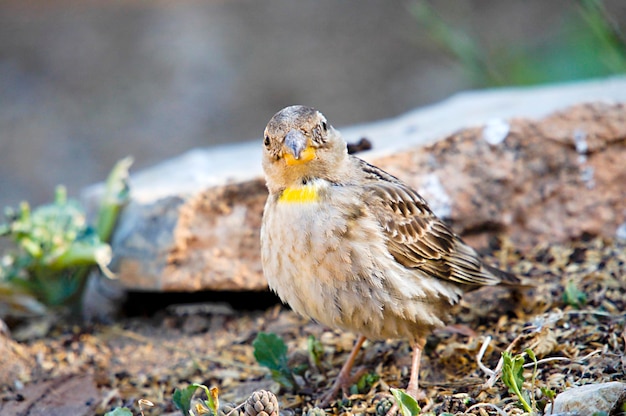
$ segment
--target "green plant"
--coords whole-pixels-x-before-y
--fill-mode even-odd
[[[318,340],[312,335],[309,335],[307,342],[307,347],[310,360],[315,367],[320,368],[321,366],[321,359],[323,356],[324,351],[322,343]]]
[[[68,306],[77,307],[89,270],[97,264],[106,275],[113,277],[106,267],[111,258],[111,250],[106,241],[110,236],[118,214],[128,195],[126,180],[132,159],[128,158],[118,162],[110,174],[106,184],[106,190],[100,207],[98,225],[94,228],[88,225],[84,211],[78,202],[67,198],[66,189],[61,186],[57,187],[53,203],[32,208],[24,201],[17,210],[6,208],[6,215],[8,222],[0,225],[0,236],[11,237],[16,247],[16,252],[4,256],[0,265],[0,296],[11,299],[30,296],[33,300],[30,312],[35,313],[45,311],[44,306]],[[8,310],[4,313],[11,314],[12,310]]]
[[[183,389],[175,389],[173,400],[174,404],[184,415],[205,414],[211,414],[215,416],[218,414],[219,405],[218,392],[218,387],[208,388],[207,386],[200,384],[194,383]],[[191,401],[198,388],[202,389],[205,393],[207,399],[196,404],[195,409],[195,414],[192,408]]]
[[[543,386],[539,388],[544,398],[541,401],[539,408],[543,412],[546,407],[549,402],[550,403],[554,406],[554,400],[556,396],[556,392],[546,387]]]
[[[260,332],[253,342],[254,352],[254,357],[260,365],[267,367],[270,371],[273,379],[287,389],[293,389],[297,386],[292,369],[288,366],[287,347],[283,340],[275,334]]]
[[[133,416],[131,410],[126,407],[120,408],[118,407],[104,414],[106,415],[103,416]]]
[[[503,362],[502,373],[502,382],[509,388],[509,392],[517,396],[521,406],[526,412],[533,412],[530,396],[527,390],[523,389],[523,384],[525,380],[523,373],[523,367],[525,363],[524,355],[520,354],[513,356],[510,352],[506,351],[502,353]]]
[[[531,349],[526,349],[523,353],[513,356],[510,352],[506,351],[502,353],[503,364],[502,369],[502,380],[509,389],[509,392],[516,395],[519,401],[520,407],[530,414],[536,414],[544,410],[548,402],[553,403],[557,394],[552,390],[543,386],[539,387],[543,397],[540,401],[536,400],[535,395],[531,393],[535,390],[539,363],[535,354]],[[524,375],[525,359],[526,355],[533,362],[533,368],[530,383],[531,387],[530,391],[525,389],[522,384],[526,381]]]
[[[565,304],[578,308],[582,307],[586,303],[587,299],[586,294],[579,289],[573,280],[569,280],[565,286],[564,291],[562,297]]]
[[[357,382],[350,387],[350,394],[364,394],[368,392],[371,388],[374,383],[380,379],[379,375],[375,373],[364,373],[357,381]]]
[[[414,398],[403,391],[399,389],[393,389],[389,389],[393,395],[395,399],[399,409],[403,416],[415,416],[420,414],[421,410],[417,402]]]

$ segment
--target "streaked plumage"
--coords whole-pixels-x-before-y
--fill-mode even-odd
[[[320,112],[304,106],[291,106],[280,111],[270,120],[265,131],[263,164],[269,195],[265,208],[261,236],[263,270],[271,288],[297,312],[328,326],[355,332],[371,339],[405,338],[411,341],[416,351],[414,370],[427,335],[435,328],[445,325],[450,310],[464,292],[480,286],[519,283],[515,276],[484,264],[474,250],[468,246],[434,215],[423,198],[402,181],[356,157],[347,154],[346,143]],[[348,362],[340,374],[339,383],[345,383],[352,364]],[[409,393],[417,395],[417,374],[412,374]],[[329,395],[335,394],[340,387],[337,383]]]

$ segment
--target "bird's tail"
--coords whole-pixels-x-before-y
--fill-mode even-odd
[[[496,277],[500,280],[500,284],[510,286],[527,286],[528,284],[522,281],[519,277],[514,274],[496,268],[483,263],[483,268],[489,273]]]

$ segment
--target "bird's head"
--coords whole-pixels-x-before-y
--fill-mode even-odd
[[[298,186],[314,179],[322,179],[333,181],[341,176],[341,171],[344,166],[344,161],[347,156],[346,144],[339,133],[330,125],[323,114],[313,108],[297,105],[283,108],[271,118],[264,132],[264,143],[263,166],[270,191],[275,192],[285,188]]]

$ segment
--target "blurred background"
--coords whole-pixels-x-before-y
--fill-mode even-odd
[[[623,33],[626,23],[626,0],[528,0],[523,2],[436,0],[429,1],[237,0],[155,0],[93,1],[65,0],[0,0],[0,207],[27,200],[36,205],[52,199],[55,184],[67,184],[70,194],[76,195],[83,186],[103,180],[115,162],[126,155],[135,156],[135,171],[195,147],[251,140],[260,137],[267,121],[278,109],[297,102],[320,108],[337,127],[395,116],[408,110],[442,100],[458,91],[507,85],[526,85],[584,79],[626,72],[626,57]]]

